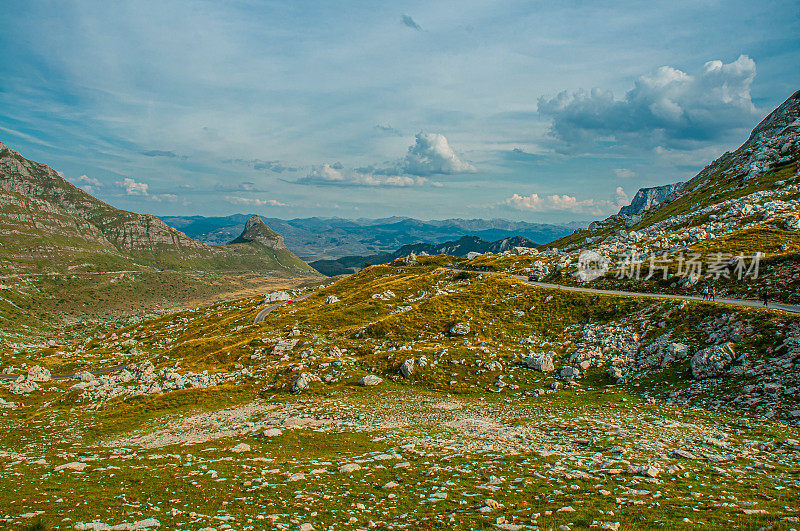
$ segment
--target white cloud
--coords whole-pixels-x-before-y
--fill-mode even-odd
[[[629,199],[622,187],[617,187],[611,200],[601,200],[593,199],[579,200],[575,197],[566,194],[560,195],[556,194],[547,196],[541,196],[535,193],[525,196],[514,194],[499,204],[505,206],[518,210],[533,212],[552,212],[561,211],[579,214],[604,215],[613,213],[621,206],[629,204]]]
[[[124,189],[127,195],[132,195],[147,196],[149,186],[145,183],[137,182],[131,178],[126,178],[122,181],[115,182],[116,185]]]
[[[370,187],[384,186],[389,187],[406,187],[426,184],[429,180],[423,177],[416,176],[376,173],[368,169],[346,170],[338,163],[333,165],[327,164],[313,167],[306,177],[295,182],[300,184],[323,185],[355,186]]]
[[[617,187],[615,191],[614,198],[614,202],[615,206],[619,206],[620,207],[625,206],[630,204],[630,199],[629,197],[622,187]]]
[[[228,202],[241,205],[256,206],[287,206],[287,204],[278,201],[273,199],[264,200],[256,198],[251,198],[236,196],[225,196],[224,199]]]
[[[475,167],[469,163],[461,160],[455,153],[444,136],[436,133],[426,133],[420,132],[415,135],[415,143],[409,147],[408,152],[401,166],[405,173],[416,175],[471,173],[476,171]]]
[[[615,175],[619,178],[627,179],[629,178],[633,178],[637,176],[636,172],[632,170],[624,168],[618,168],[614,169]]]
[[[539,113],[552,118],[551,134],[562,144],[561,149],[566,151],[595,148],[610,144],[632,145],[650,148],[660,145],[676,149],[693,149],[725,137],[733,132],[752,125],[758,114],[751,100],[750,89],[756,73],[755,61],[742,54],[736,61],[726,64],[719,60],[707,62],[699,73],[692,75],[669,66],[663,66],[655,71],[638,78],[633,89],[629,90],[623,99],[617,100],[611,92],[594,89],[590,91],[582,90],[570,94],[565,91],[550,99],[540,98],[538,104]]]
[[[102,183],[96,178],[90,177],[85,174],[83,174],[76,179],[76,183],[80,185],[87,185],[97,187],[102,187]]]
[[[157,202],[178,202],[178,196],[174,194],[164,193],[166,194],[159,194],[149,195],[150,199]]]

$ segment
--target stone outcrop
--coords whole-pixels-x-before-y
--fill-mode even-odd
[[[619,214],[633,216],[641,213],[649,209],[653,206],[676,197],[681,188],[686,183],[680,182],[673,184],[639,189],[635,195],[630,205],[621,208]]]

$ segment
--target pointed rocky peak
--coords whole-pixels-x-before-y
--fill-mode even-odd
[[[285,249],[284,241],[282,236],[268,227],[259,215],[252,215],[248,220],[241,235],[229,244],[246,243],[257,243],[274,250]]]

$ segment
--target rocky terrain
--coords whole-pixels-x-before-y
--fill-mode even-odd
[[[729,294],[758,295],[769,286],[774,301],[796,302],[800,272],[794,265],[797,253],[799,92],[761,123],[742,149],[725,155],[664,200],[635,215],[619,214],[545,247],[518,246],[470,257],[413,254],[322,284],[276,286],[256,295],[172,310],[40,342],[9,341],[0,352],[0,458],[5,488],[0,493],[0,518],[7,527],[27,529],[414,529],[797,529],[800,523],[800,313],[702,300],[565,290],[522,280],[519,272],[560,283],[690,293],[705,283]],[[254,216],[236,245],[280,249],[281,239]],[[641,252],[662,256],[655,281],[618,273],[634,267]],[[724,253],[712,272],[686,271],[682,252],[704,259]],[[753,249],[764,249],[758,277],[736,278],[737,267],[752,267]]]
[[[112,207],[66,181],[52,168],[26,159],[0,142],[0,181],[1,197],[0,224],[3,228],[3,245],[0,249],[0,266],[5,274],[96,271],[153,267],[174,269],[201,270],[281,271],[313,275],[313,270],[282,245],[270,245],[258,240],[242,239],[243,235],[226,246],[218,246],[201,243],[170,227],[155,216],[129,212]],[[261,227],[261,232],[272,231]]]
[[[634,291],[657,291],[671,293],[697,293],[714,284],[720,296],[757,298],[766,292],[771,299],[798,302],[800,294],[800,90],[764,119],[740,148],[719,158],[685,184],[677,186],[661,200],[651,195],[652,189],[644,189],[639,201],[634,201],[636,213],[626,210],[540,248],[488,254],[477,258],[466,267],[533,274],[542,279],[565,284],[586,283],[593,286]],[[593,260],[603,271],[589,279],[582,271],[581,254],[588,251],[594,253]],[[689,261],[702,264],[702,270],[689,269]],[[757,253],[759,267],[750,270]],[[745,283],[741,278],[748,270],[750,275]]]
[[[40,521],[59,529],[183,529],[492,528],[503,529],[754,528],[789,529],[797,526],[800,453],[800,322],[797,317],[770,310],[734,308],[699,302],[646,300],[554,291],[523,284],[513,277],[457,271],[464,258],[422,255],[411,264],[375,266],[323,288],[281,292],[168,314],[74,342],[16,348],[3,354],[2,465],[15,495],[0,494],[0,514],[8,526]],[[256,325],[253,320],[263,305],[285,301]]]

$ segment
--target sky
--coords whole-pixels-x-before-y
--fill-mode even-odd
[[[160,215],[220,215],[254,213],[286,219],[313,216],[355,218],[406,216],[423,219],[496,218],[552,223],[605,218],[629,202],[638,188],[688,180],[718,156],[739,146],[762,118],[800,87],[800,4],[796,1],[490,1],[391,2],[373,1],[79,1],[4,0],[0,28],[0,142],[63,173],[64,178],[117,207]]]

